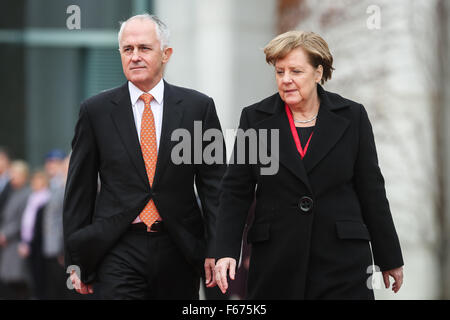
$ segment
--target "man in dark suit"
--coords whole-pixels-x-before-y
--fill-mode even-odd
[[[5,147],[0,146],[0,229],[3,222],[3,209],[12,190],[10,182],[9,170],[10,164],[10,157],[9,152]],[[5,284],[0,281],[0,298],[5,297],[8,293],[5,288]],[[0,233],[0,255],[2,248],[6,243],[6,238]]]
[[[208,288],[215,285],[213,251],[220,179],[225,171],[225,160],[212,163],[185,161],[181,164],[173,159],[173,130],[180,129],[192,135],[200,122],[203,131],[213,129],[220,133],[220,144],[224,146],[220,125],[212,99],[196,91],[171,85],[163,80],[163,71],[173,51],[168,45],[168,29],[156,16],[146,14],[132,17],[123,23],[119,32],[119,44],[123,69],[128,82],[121,87],[103,92],[82,103],[78,122],[76,126],[65,196],[64,211],[65,262],[67,267],[72,266],[71,282],[79,293],[98,293],[102,299],[199,299],[200,276],[204,273]],[[194,184],[201,200],[202,211],[196,201]],[[193,156],[192,150],[183,150]],[[98,193],[98,178],[101,183]]]
[[[9,153],[7,149],[0,146],[0,213],[1,215],[1,210],[9,194],[11,189],[10,182],[9,172],[10,162],[10,157]]]

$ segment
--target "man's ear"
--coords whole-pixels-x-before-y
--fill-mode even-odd
[[[167,48],[164,48],[163,53],[162,60],[165,65],[169,60],[173,52],[173,48],[169,47],[165,47]]]

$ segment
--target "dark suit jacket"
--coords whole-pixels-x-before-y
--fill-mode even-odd
[[[372,129],[366,111],[362,105],[325,90],[319,84],[318,92],[321,103],[313,135],[305,159],[301,159],[294,142],[283,102],[278,93],[243,109],[239,126],[243,129],[279,129],[279,169],[276,175],[260,175],[261,164],[235,164],[229,166],[222,182],[219,215],[217,225],[217,258],[226,257],[239,258],[239,253],[243,228],[250,204],[256,195],[256,210],[253,224],[246,239],[253,244],[248,283],[248,298],[289,299],[320,298],[373,298],[372,292],[367,290],[366,281],[370,275],[366,270],[372,263],[369,240],[371,244],[375,263],[382,271],[402,266],[403,262],[398,238],[394,226],[385,192],[384,180],[379,168]],[[303,197],[309,197],[312,201],[305,203]],[[269,142],[268,149],[273,150]]]
[[[153,199],[170,235],[192,265],[201,273],[204,257],[212,256],[215,236],[215,224],[218,207],[219,182],[225,170],[225,164],[187,164],[175,165],[171,160],[171,150],[179,141],[171,141],[171,133],[178,128],[183,128],[189,131],[194,140],[194,121],[201,121],[203,131],[212,128],[221,129],[212,99],[196,91],[174,86],[165,82],[162,130],[154,183],[150,188],[134,121],[127,83],[120,87],[99,94],[82,103],[79,118],[72,143],[72,152],[65,195],[63,217],[66,266],[77,265],[81,267],[81,279],[88,283],[94,279],[96,267],[106,253],[110,249],[139,214],[149,200]],[[201,201],[203,213],[197,203],[194,188],[194,181]],[[98,195],[98,177],[101,183]]]

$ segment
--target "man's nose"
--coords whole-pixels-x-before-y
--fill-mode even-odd
[[[133,51],[131,59],[134,61],[139,61],[141,57],[140,57],[139,53],[139,49],[137,48],[136,47]]]
[[[139,55],[135,54],[133,54],[131,59],[135,62],[140,61],[141,57]]]

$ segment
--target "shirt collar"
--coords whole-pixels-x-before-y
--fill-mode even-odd
[[[148,93],[151,94],[158,104],[162,104],[163,100],[164,92],[164,82],[162,78],[161,79],[156,86],[151,89]],[[138,100],[139,98],[144,92],[137,87],[130,81],[128,81],[128,86],[132,105],[134,106]]]

